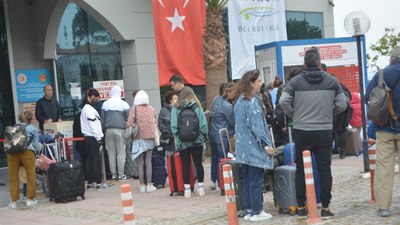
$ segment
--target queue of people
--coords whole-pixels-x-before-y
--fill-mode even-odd
[[[264,170],[273,170],[274,144],[268,126],[276,127],[282,134],[283,140],[289,124],[293,127],[293,133],[295,142],[296,166],[295,188],[298,207],[297,214],[299,218],[308,218],[308,211],[306,205],[306,188],[302,152],[307,149],[314,153],[320,180],[321,197],[322,203],[321,218],[328,219],[335,215],[329,207],[332,197],[332,143],[336,144],[342,159],[343,138],[340,133],[346,128],[348,123],[359,131],[362,123],[360,101],[358,93],[351,93],[337,79],[326,72],[318,48],[312,46],[304,53],[304,68],[293,68],[285,85],[275,79],[275,84],[263,85],[259,71],[253,70],[246,72],[237,84],[221,84],[219,95],[213,100],[209,125],[200,102],[192,89],[184,85],[183,76],[173,75],[170,80],[172,90],[164,94],[165,103],[158,116],[149,101],[149,97],[145,91],[140,90],[136,93],[132,107],[121,99],[121,88],[115,85],[111,91],[111,99],[105,101],[100,110],[98,106],[99,92],[93,88],[87,89],[85,101],[79,120],[84,142],[80,155],[83,171],[89,187],[95,189],[110,188],[101,177],[101,159],[99,154],[105,137],[105,146],[108,151],[110,170],[113,180],[126,181],[131,177],[125,175],[126,162],[128,157],[136,162],[141,193],[153,192],[157,190],[151,181],[152,173],[152,152],[156,145],[159,129],[161,145],[168,156],[178,150],[182,161],[184,186],[184,197],[191,198],[190,174],[191,160],[196,168],[197,180],[197,192],[200,197],[205,195],[203,156],[205,142],[209,140],[211,151],[211,173],[210,190],[216,189],[218,177],[218,161],[231,150],[227,148],[229,139],[235,137],[236,160],[242,164],[243,174],[243,193],[244,219],[250,221],[260,221],[272,218],[271,214],[263,210],[263,202]],[[376,137],[377,147],[376,172],[374,186],[379,216],[384,217],[390,216],[390,209],[393,187],[395,153],[398,149],[397,141],[400,137],[400,127],[397,118],[392,117],[389,124],[377,128]],[[7,154],[9,171],[11,202],[8,207],[17,208],[16,202],[19,198],[17,169],[22,165],[27,173],[27,206],[36,205],[34,167],[35,153],[41,149],[38,143],[38,131],[31,123],[33,115],[29,112],[24,112],[19,116],[20,122],[25,123],[30,143],[27,151],[16,155]],[[384,80],[393,93],[391,97],[395,114],[400,115],[400,51],[399,47],[391,53],[390,64],[384,71]],[[52,88],[47,84],[43,89],[45,94],[36,107],[36,115],[41,131],[45,123],[61,120],[59,104],[52,96]],[[196,113],[198,124],[198,135],[193,141],[184,140],[179,133],[179,116],[183,109],[190,107]],[[132,143],[126,144],[123,140],[125,129],[135,124],[138,126],[138,132]],[[368,104],[370,94],[379,81],[377,73],[367,87],[365,103]],[[338,119],[351,106],[352,114],[346,116],[346,123],[337,128]],[[219,131],[226,127],[230,136],[223,136],[221,141]]]

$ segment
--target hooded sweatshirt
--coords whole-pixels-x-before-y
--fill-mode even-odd
[[[105,101],[103,105],[102,104],[101,117],[101,121],[103,129],[114,128],[121,129],[125,129],[128,116],[130,108],[128,104],[125,101],[121,100],[121,88],[118,86],[113,86],[110,92],[111,97],[109,100]]]
[[[332,130],[333,115],[340,113],[346,109],[346,101],[339,82],[333,77],[318,68],[306,68],[308,69],[291,80],[286,87],[279,101],[286,115],[293,118],[293,128],[296,129],[308,131],[323,130]]]

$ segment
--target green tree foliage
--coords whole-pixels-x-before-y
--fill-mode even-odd
[[[287,32],[288,40],[305,39],[309,39],[322,38],[322,32],[320,28],[316,26],[310,26],[309,22],[305,21],[306,20],[299,21],[295,19],[289,19],[286,24],[287,28]]]
[[[369,47],[372,51],[374,53],[373,55],[367,54],[367,61],[368,59],[370,65],[374,67],[374,65],[375,67],[380,56],[389,56],[390,52],[395,48],[400,47],[400,32],[398,33],[397,34],[394,28],[384,28],[384,35],[374,44],[373,44]]]

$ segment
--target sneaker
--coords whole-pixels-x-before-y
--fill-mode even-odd
[[[148,193],[156,191],[158,189],[153,185],[147,185],[146,192]]]
[[[298,208],[297,213],[298,216],[296,216],[300,219],[306,219],[308,217],[308,213],[306,208],[304,207],[302,208]]]
[[[263,211],[262,211],[258,214],[253,215],[250,217],[250,221],[254,222],[267,220],[272,218],[272,215]]]
[[[322,209],[321,212],[321,218],[324,219],[329,219],[334,216],[334,212],[333,214],[329,209],[327,210]]]
[[[125,175],[119,175],[118,177],[118,181],[122,182],[124,181],[128,181],[131,179],[129,178]]]
[[[339,158],[341,159],[345,159],[347,155],[345,151],[340,151],[340,153],[338,154],[340,154]]]
[[[112,175],[112,180],[117,180],[117,175]]]
[[[94,182],[95,183],[91,183],[87,185],[87,190],[97,190],[97,184]]]
[[[243,210],[244,215],[243,218],[245,221],[250,221],[250,219],[253,215],[253,211]]]
[[[189,198],[191,198],[191,190],[189,189],[187,190],[185,190],[184,193],[184,197],[188,199]]]
[[[378,215],[381,217],[389,217],[390,215],[390,214],[389,210],[385,209],[378,209]]]
[[[8,206],[9,208],[13,209],[17,209],[17,203],[15,201],[11,201]]]
[[[99,183],[101,184],[97,184],[97,189],[108,189],[112,187],[112,186],[105,183]]]
[[[146,186],[144,185],[143,184],[140,188],[140,193],[145,193],[146,191]]]
[[[216,183],[212,181],[211,180],[210,187],[209,185],[210,190],[215,190],[216,188]]]
[[[204,187],[200,187],[196,190],[198,191],[198,195],[200,196],[204,196],[205,194],[205,192]]]
[[[37,204],[39,202],[35,199],[33,199],[31,200],[32,199],[27,199],[26,204],[27,207],[31,207]]]

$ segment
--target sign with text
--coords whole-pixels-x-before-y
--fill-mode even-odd
[[[19,102],[35,102],[44,96],[43,87],[48,84],[51,84],[51,80],[50,73],[47,69],[34,69],[30,70],[15,70],[16,81],[17,97]]]
[[[100,100],[106,100],[110,98],[110,92],[113,86],[117,85],[121,87],[121,98],[125,98],[124,89],[123,80],[112,80],[108,81],[99,81],[93,82],[93,88],[97,90],[99,92],[100,96]]]
[[[32,112],[33,116],[32,122],[36,122],[37,121],[35,117],[35,114],[36,102],[33,102],[29,103],[24,103],[23,106],[23,113],[24,111],[28,111]]]

